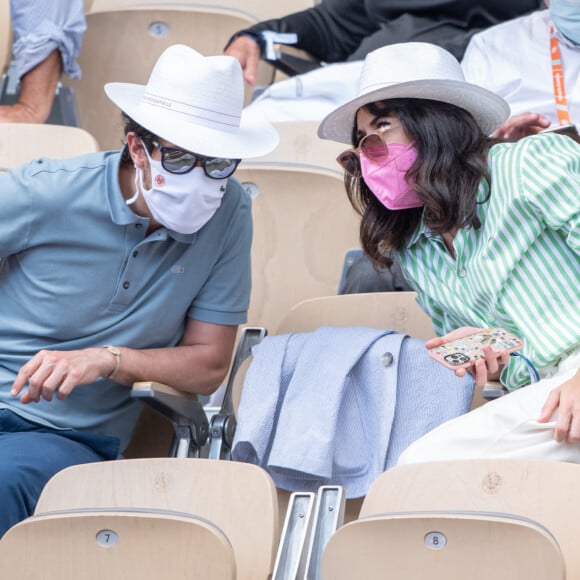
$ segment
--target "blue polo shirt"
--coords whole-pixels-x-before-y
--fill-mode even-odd
[[[230,179],[220,207],[210,221],[195,234],[184,235],[162,228],[147,236],[148,219],[135,215],[124,201],[118,182],[120,151],[92,154],[63,161],[39,159],[0,177],[0,254],[4,259],[0,274],[0,407],[7,407],[25,418],[50,427],[78,429],[121,438],[121,449],[128,443],[140,406],[130,399],[128,388],[104,379],[76,388],[66,400],[23,404],[8,394],[19,368],[41,349],[72,350],[112,344],[141,349],[175,346],[181,340],[187,317],[210,323],[232,325],[245,323],[250,294],[251,202],[237,180]]]

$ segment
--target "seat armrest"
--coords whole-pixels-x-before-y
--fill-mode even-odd
[[[234,387],[237,372],[250,355],[252,347],[260,343],[267,334],[267,330],[263,327],[245,327],[241,331],[224,394],[222,405],[219,412],[212,417],[210,433],[209,454],[209,459],[231,459],[231,451],[236,425],[236,420],[234,412]]]
[[[487,401],[493,400],[508,394],[508,392],[502,384],[498,381],[489,381],[483,388],[481,394],[483,398]]]
[[[182,440],[182,444],[187,444],[186,440],[190,439],[190,444],[198,451],[207,442],[209,426],[206,414],[196,395],[179,391],[167,385],[154,382],[138,382],[133,384],[130,397],[141,400],[173,423],[177,438]],[[178,451],[181,443],[177,443],[178,448],[174,451],[176,456],[190,456],[189,450]]]

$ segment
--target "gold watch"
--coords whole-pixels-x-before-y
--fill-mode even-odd
[[[106,345],[102,348],[106,348],[109,352],[115,356],[116,360],[116,364],[114,370],[105,378],[112,378],[119,369],[121,362],[121,352],[119,348],[111,345]]]

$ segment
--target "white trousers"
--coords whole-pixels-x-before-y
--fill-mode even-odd
[[[557,411],[549,422],[540,424],[537,420],[551,390],[570,379],[580,368],[580,350],[577,350],[560,363],[550,376],[483,405],[473,411],[444,423],[410,445],[400,456],[398,464],[403,464],[443,460],[487,458],[492,457],[549,460],[580,463],[580,443],[556,442],[553,437]]]

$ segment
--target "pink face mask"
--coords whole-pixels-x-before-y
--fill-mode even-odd
[[[406,145],[398,143],[388,143],[386,157],[384,153],[371,156],[365,155],[364,150],[360,153],[360,163],[362,176],[366,184],[382,204],[390,210],[399,210],[423,206],[414,188],[414,180],[406,180],[406,174],[417,158],[417,151],[413,144]]]

